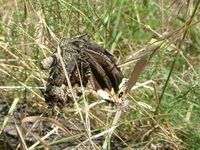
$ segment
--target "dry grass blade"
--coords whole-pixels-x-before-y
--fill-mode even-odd
[[[126,93],[129,93],[130,92],[132,87],[135,85],[140,75],[144,69],[148,62],[148,57],[144,57],[137,61],[136,65],[133,71],[132,71],[130,79],[129,79],[127,84]]]
[[[42,97],[32,89],[22,82],[15,77],[10,74],[6,71],[0,68],[0,71],[12,78],[16,81],[23,86],[24,86],[24,88],[28,89],[30,91],[37,96],[39,97],[37,98],[41,98],[39,99],[44,100],[44,98]]]
[[[74,93],[73,90],[69,77],[68,73],[65,67],[65,65],[63,61],[63,59],[61,55],[61,50],[59,46],[58,47],[57,49],[60,62],[61,62],[62,68],[64,71],[65,78],[67,79],[67,83],[69,87],[71,93],[74,101],[75,103],[75,105],[77,109],[81,119],[83,122],[85,126],[86,127],[84,119],[82,114],[81,109],[79,106],[78,102],[77,101]]]
[[[22,120],[22,124],[26,123],[27,122],[31,122],[42,121],[46,121],[50,122],[54,124],[60,129],[66,133],[71,135],[73,138],[73,133],[70,133],[72,132],[68,130],[63,124],[52,118],[48,117],[47,117],[31,116],[30,117],[26,117]],[[43,143],[41,138],[39,138],[33,134],[30,134],[33,136],[41,142],[45,145],[47,146],[44,142]],[[74,138],[75,140],[85,147],[80,140],[78,140],[75,136]]]
[[[95,139],[110,133],[111,131],[112,133],[117,126],[113,126],[107,130],[104,131],[96,135],[93,135],[91,138],[84,141],[83,140],[83,144],[89,141],[90,140]],[[75,149],[81,146],[79,145],[81,144],[77,145]]]
[[[200,110],[199,66],[200,58],[200,30],[199,25],[200,21],[199,10],[200,0],[189,0],[183,1],[172,0],[166,1],[162,0],[150,1],[117,0],[105,1],[100,0],[88,1],[83,0],[71,1],[60,0],[56,1],[49,0],[41,1],[19,0],[2,0],[0,10],[0,130],[1,136],[0,149],[4,149],[3,144],[10,144],[14,149],[18,148],[27,149],[47,149],[51,146],[56,149],[62,147],[70,149],[102,149],[102,146],[106,149],[179,149],[200,149],[200,135],[199,122]],[[66,39],[88,32],[96,43],[110,50],[116,57],[125,77],[132,75],[128,82],[127,95],[130,100],[130,109],[124,113],[117,115],[116,110],[107,108],[108,103],[104,101],[97,101],[96,94],[90,94],[90,84],[82,89],[83,96],[77,98],[75,92],[81,89],[74,87],[70,88],[70,82],[67,75],[71,78],[70,73],[65,71],[64,64],[63,69],[69,86],[66,95],[69,91],[70,102],[74,100],[75,104],[66,104],[63,110],[56,118],[62,124],[52,125],[56,123],[47,119],[37,119],[22,123],[26,125],[27,130],[20,126],[24,115],[31,116],[43,116],[42,112],[47,105],[44,101],[44,92],[50,69],[56,63],[53,57],[47,57],[54,53],[56,59],[59,59],[57,46],[62,44]],[[150,50],[160,45],[159,51],[154,58],[150,60],[154,53]],[[39,68],[39,63],[43,58],[47,58],[42,64],[44,71]],[[42,135],[38,136],[37,126],[42,127]],[[107,136],[106,146],[102,144]],[[30,144],[30,136],[34,143]],[[129,67],[136,65],[134,70]],[[144,71],[146,65],[149,71]],[[66,129],[71,129],[72,135]],[[166,144],[173,146],[166,148]],[[79,76],[83,74],[80,69]],[[84,144],[79,141],[85,140]],[[14,117],[17,123],[15,126]],[[145,81],[140,83],[137,81]]]
[[[24,131],[29,133],[32,137],[34,137],[37,141],[45,146],[45,148],[50,148],[48,144],[38,135],[33,133],[23,125],[22,126],[22,127]],[[19,148],[19,145],[18,146]]]
[[[51,122],[57,126],[66,133],[70,134],[70,131],[66,128],[62,125],[64,124],[59,123],[58,121],[54,119],[49,117],[45,117],[33,116],[28,116],[30,117],[26,117],[22,120],[22,124],[28,122],[44,121],[48,121]]]
[[[7,123],[10,117],[15,109],[18,102],[19,102],[19,98],[15,98],[8,112],[8,114],[4,119],[4,121],[2,125],[0,130],[0,134],[1,134]]]
[[[153,46],[148,49],[148,51],[152,52],[149,54],[151,55],[147,55],[143,57],[139,60],[137,61],[136,65],[131,74],[130,79],[129,79],[127,84],[126,93],[128,93],[132,90],[131,89],[136,83],[140,75],[144,69],[147,64],[148,64],[149,60],[155,53],[160,47],[160,45],[156,46]]]
[[[43,140],[44,140],[54,133],[60,128],[58,127],[56,127],[53,129],[44,136],[40,139]],[[40,144],[40,141],[37,141],[37,142],[33,144],[33,145],[29,147],[29,150],[31,150],[35,148],[36,146]]]
[[[25,141],[21,131],[19,127],[16,123],[16,120],[15,122],[15,127],[17,131],[17,133],[20,139],[20,144],[21,142],[22,147],[24,150],[28,150],[28,148]],[[18,147],[18,149],[20,145],[19,143]]]
[[[78,72],[79,78],[80,79],[81,87],[83,95],[84,102],[85,106],[85,123],[84,123],[86,131],[87,131],[88,137],[90,140],[90,142],[93,146],[93,148],[95,144],[94,143],[91,139],[91,128],[90,123],[89,110],[89,106],[87,101],[86,100],[85,96],[85,92],[83,84],[81,77],[80,71],[78,66],[77,61],[75,61]]]
[[[107,138],[106,138],[102,147],[103,149],[107,149],[108,143],[109,140],[110,142],[110,139],[114,131],[117,126],[117,124],[119,120],[122,113],[122,111],[121,110],[117,110],[117,111],[114,118],[112,125],[111,129],[110,127],[108,134],[107,132]]]

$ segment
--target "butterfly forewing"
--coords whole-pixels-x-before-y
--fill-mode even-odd
[[[94,58],[91,58],[87,61],[89,61],[90,65],[92,80],[94,85],[95,90],[104,89],[102,90],[106,89],[110,89],[112,88],[112,84],[109,78],[106,74],[105,70],[94,60],[92,59]]]
[[[103,80],[99,80],[95,82],[103,82],[106,80],[103,78],[108,78],[112,86],[111,86],[115,91],[116,92],[118,91],[120,83],[122,82],[123,76],[122,72],[121,71],[117,66],[114,61],[114,57],[105,50],[104,51],[102,50],[96,49],[93,47],[87,48],[86,51],[90,59],[89,59],[91,66],[93,74],[99,74]],[[93,64],[99,64],[95,66]],[[104,72],[102,75],[102,71]],[[109,90],[111,90],[110,88],[109,86]],[[101,68],[100,70],[98,69]],[[99,67],[96,67],[97,66]]]

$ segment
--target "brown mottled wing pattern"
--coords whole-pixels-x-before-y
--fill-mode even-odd
[[[97,45],[91,44],[87,44],[85,50],[89,58],[88,57],[88,61],[90,64],[91,68],[91,72],[94,84],[96,90],[100,89],[104,89],[103,90],[107,88],[109,91],[113,88],[116,93],[119,89],[119,85],[121,82],[123,78],[123,75],[121,71],[117,66],[114,61],[114,57],[104,49]]]
[[[89,79],[89,73],[90,68],[89,63],[85,60],[87,60],[87,56],[83,53],[80,53],[80,50],[81,44],[82,46],[85,41],[81,38],[85,38],[84,37],[80,37],[80,38],[73,39],[64,44],[60,46],[62,59],[65,65],[65,68],[69,76],[71,83],[72,87],[78,86],[79,88],[81,85],[81,80],[84,87],[86,86]],[[60,62],[60,60],[57,60],[55,64],[50,58],[52,64],[50,65],[45,65],[51,68],[51,69],[47,83],[46,88],[44,92],[45,100],[48,104],[52,105],[56,105],[60,104],[60,106],[64,106],[65,103],[71,101],[69,87],[68,89],[68,84],[65,76],[63,68]],[[53,60],[53,56],[51,56]]]
[[[114,57],[103,48],[96,44],[90,43],[90,38],[88,34],[87,34],[74,38],[66,43],[59,48],[62,50],[61,53],[65,67],[69,75],[70,80],[73,88],[76,85],[81,86],[80,82],[82,81],[84,87],[86,86],[90,76],[91,76],[95,90],[99,90],[99,89],[111,91],[113,88],[115,93],[117,93],[119,89],[119,86],[123,79],[123,75],[121,71],[117,66],[114,61]],[[60,60],[56,60],[55,63],[53,59],[57,58],[55,53],[55,58],[53,56],[47,59],[49,61],[43,61],[43,68],[45,69],[51,68],[51,72],[50,72],[46,89],[44,93],[46,102],[54,103],[52,104],[61,103],[61,107],[64,104],[69,101],[70,97],[69,98],[70,93],[68,89],[68,85],[66,80]],[[48,63],[45,62],[50,62]]]

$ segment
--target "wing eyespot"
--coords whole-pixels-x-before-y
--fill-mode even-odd
[[[119,93],[118,98],[121,98],[123,95],[123,91]]]

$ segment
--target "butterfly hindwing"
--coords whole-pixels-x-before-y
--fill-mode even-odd
[[[123,75],[121,71],[117,66],[114,61],[114,57],[104,49],[99,47],[100,46],[92,47],[91,45],[87,47],[86,52],[88,54],[90,63],[92,69],[91,70],[93,73],[93,75],[98,74],[99,74],[99,78],[101,75],[101,79],[103,79],[104,80],[99,80],[95,82],[102,82],[106,79],[103,78],[108,78],[110,83],[107,84],[109,85],[111,82],[112,87],[117,94],[117,92],[119,88],[119,86],[122,81],[123,77]],[[99,64],[95,66],[94,64]],[[110,90],[111,90],[110,87],[108,87],[109,89]],[[104,72],[103,74],[101,73]],[[97,66],[99,67],[96,67]],[[100,68],[102,69],[99,69]]]
[[[122,101],[118,99],[118,95],[121,91],[120,87],[124,77],[120,69],[115,63],[115,60],[113,56],[108,51],[97,44],[93,43],[90,43],[90,41],[87,34],[76,38],[75,38],[71,41],[72,45],[74,45],[79,49],[77,49],[80,54],[88,56],[87,57],[86,61],[90,64],[90,73],[92,81],[94,88],[97,92],[103,99],[107,99],[107,100],[116,104],[120,104]]]
[[[90,62],[90,66],[92,79],[94,86],[95,90],[104,89],[102,90],[107,89],[112,89],[112,84],[104,69],[103,69],[101,65],[97,64],[99,63],[97,62],[92,58],[91,57],[88,61]]]

